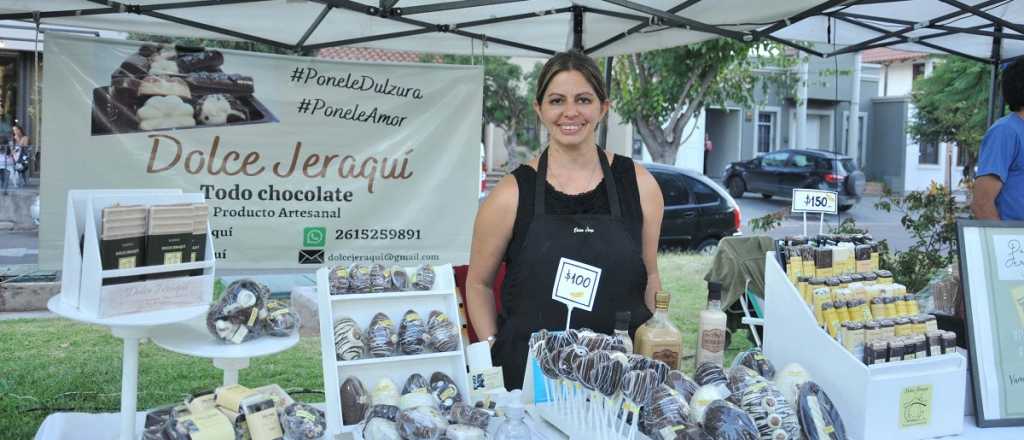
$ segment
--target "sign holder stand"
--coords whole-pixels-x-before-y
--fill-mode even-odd
[[[795,188],[792,193],[792,197],[791,212],[796,213],[797,212],[802,213],[803,231],[803,235],[807,236],[808,230],[807,213],[819,213],[819,234],[824,234],[824,214],[828,213],[833,215],[838,213],[838,193],[834,191],[830,191],[811,189],[805,189]]]

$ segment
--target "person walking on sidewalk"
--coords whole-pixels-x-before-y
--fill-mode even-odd
[[[15,161],[11,152],[11,148],[7,146],[0,147],[0,189],[3,195],[6,195],[13,179],[15,168]]]

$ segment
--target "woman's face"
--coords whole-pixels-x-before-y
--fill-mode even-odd
[[[14,135],[18,137],[20,137],[22,136],[22,132],[20,128],[18,127],[14,127],[13,130]]]
[[[564,146],[571,146],[594,143],[595,126],[600,122],[608,108],[608,101],[601,102],[591,86],[580,72],[568,70],[557,74],[551,79],[539,105],[534,102],[534,107],[540,119],[550,134],[550,142]]]

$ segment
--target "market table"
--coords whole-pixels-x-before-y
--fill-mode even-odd
[[[60,294],[52,297],[47,304],[48,309],[58,315],[72,320],[109,327],[115,337],[122,339],[123,343],[121,403],[120,423],[108,422],[104,427],[120,426],[120,436],[113,435],[108,438],[132,439],[131,433],[140,431],[135,428],[140,426],[131,415],[137,411],[137,398],[139,351],[139,342],[141,338],[148,336],[148,329],[153,326],[186,321],[206,313],[209,307],[205,305],[169,310],[139,313],[108,318],[97,318],[84,314],[80,311],[65,304]]]
[[[213,359],[214,366],[224,371],[223,385],[238,384],[238,371],[248,367],[250,358],[270,355],[290,349],[299,342],[299,334],[296,332],[286,337],[276,337],[266,336],[240,344],[227,344],[214,338],[207,330],[204,319],[196,319],[185,322],[155,327],[149,330],[149,335],[155,344],[167,350],[182,354]]]
[[[47,417],[41,425],[34,440],[49,440],[78,439],[83,438],[83,433],[89,433],[88,438],[98,440],[117,439],[117,413],[54,413]],[[1006,428],[994,428],[982,429],[975,427],[973,417],[966,417],[964,423],[964,431],[961,435],[942,437],[943,439],[972,440],[1018,440],[1024,437],[1024,427]],[[568,438],[544,423],[528,418],[527,422],[534,434],[533,438],[537,440],[560,440]],[[136,419],[136,438],[140,438],[144,419],[145,412],[138,412]]]

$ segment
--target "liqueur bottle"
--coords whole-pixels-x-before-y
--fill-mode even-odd
[[[634,345],[632,340],[628,332],[631,315],[630,311],[621,311],[616,313],[616,321],[614,333],[615,338],[621,341],[625,347],[627,353],[633,353]]]
[[[705,310],[701,310],[699,318],[698,346],[696,358],[696,366],[706,362],[712,362],[720,366],[723,364],[726,335],[727,316],[721,309],[721,283],[708,282],[708,304]]]
[[[636,353],[665,363],[672,369],[678,369],[680,357],[682,350],[682,335],[680,331],[668,318],[668,311],[671,295],[667,292],[657,292],[656,297],[656,309],[653,317],[636,330],[634,344]]]

